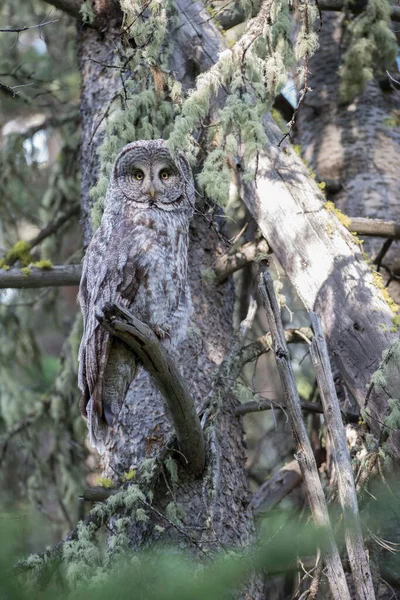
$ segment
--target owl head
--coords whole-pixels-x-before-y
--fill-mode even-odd
[[[113,183],[125,202],[138,208],[159,210],[168,212],[186,210],[193,213],[194,203],[194,189],[193,178],[190,166],[186,158],[182,154],[178,155],[175,161],[171,157],[164,140],[144,140],[134,142],[125,146],[116,159],[113,169]]]

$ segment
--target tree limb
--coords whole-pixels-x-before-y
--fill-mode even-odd
[[[18,289],[70,286],[79,285],[82,271],[82,266],[77,264],[62,266],[54,266],[49,269],[42,269],[30,266],[26,272],[18,268],[12,268],[8,270],[0,269],[0,289],[14,288]]]
[[[314,331],[314,334],[310,349],[321,397],[328,433],[331,440],[336,470],[339,498],[343,513],[345,528],[345,540],[358,600],[375,600],[375,595],[373,582],[364,545],[359,515],[356,491],[345,432],[342,421],[339,403],[337,397],[327,348],[320,319],[316,313],[310,311],[311,324]]]
[[[216,275],[216,283],[218,284],[224,281],[230,275],[244,267],[247,264],[254,261],[259,257],[261,257],[269,253],[269,247],[264,238],[256,242],[254,241],[246,243],[233,254],[225,254],[217,259],[214,266],[214,270]]]
[[[103,310],[103,316],[97,316],[100,323],[113,335],[125,342],[139,358],[165,399],[167,407],[167,416],[171,415],[180,449],[187,462],[187,467],[195,476],[199,476],[203,472],[205,464],[205,453],[203,433],[193,400],[184,381],[171,357],[150,328],[124,309],[115,304],[107,303]]]
[[[400,239],[400,223],[394,221],[390,221],[378,219],[372,219],[356,217],[350,217],[350,222],[347,228],[351,231],[357,233],[358,235],[362,235],[386,238],[395,240]]]
[[[274,507],[296,487],[302,482],[302,476],[298,460],[293,460],[274,473],[271,478],[264,482],[256,492],[252,496],[251,504],[255,514],[260,515],[268,512]]]
[[[272,278],[267,272],[260,276],[259,292],[265,308],[272,337],[275,357],[286,401],[288,414],[297,450],[297,457],[303,478],[308,500],[316,527],[321,527],[325,534],[325,542],[321,552],[325,560],[327,575],[332,595],[335,600],[351,600],[343,568],[330,523],[329,515],[315,459],[302,416],[301,405],[296,386],[295,379],[289,356],[280,315],[280,310],[275,296]]]
[[[254,412],[259,412],[273,409],[277,408],[281,408],[285,409],[288,407],[285,404],[264,398],[259,400],[246,402],[235,408],[235,415],[242,416]],[[319,414],[323,412],[321,405],[313,402],[301,401],[301,408],[302,410],[314,413],[319,413]]]
[[[272,349],[272,338],[270,333],[267,333],[244,347],[240,351],[240,359],[243,365],[247,363],[255,360],[265,353]],[[311,343],[312,331],[308,326],[295,329],[285,329],[284,332],[286,343],[302,343],[306,342]]]

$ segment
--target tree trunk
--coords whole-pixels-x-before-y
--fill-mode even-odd
[[[339,94],[339,69],[345,49],[342,42],[342,30],[343,14],[324,12],[322,28],[320,34],[320,48],[310,60],[310,85],[312,89],[299,109],[296,137],[299,141],[304,158],[309,161],[320,180],[325,181],[328,198],[334,201],[336,206],[350,216],[400,220],[399,179],[400,129],[390,124],[389,118],[400,109],[400,93],[392,89],[384,91],[376,80],[370,82],[362,94],[350,103],[342,103]],[[364,244],[365,250],[373,255],[381,248],[383,241],[370,237]],[[392,246],[384,261],[390,267],[396,266],[396,246]],[[399,286],[395,281],[389,288],[396,300],[400,297]]]
[[[230,547],[243,547],[253,543],[254,525],[245,466],[241,419],[234,414],[236,402],[227,385],[224,390],[215,384],[212,399],[214,404],[212,421],[206,428],[206,469],[202,476],[195,480],[187,475],[178,452],[172,452],[172,458],[178,466],[177,479],[164,467],[154,490],[154,496],[147,523],[131,521],[130,536],[132,546],[137,548],[157,539],[172,541],[197,553],[199,547],[211,552]],[[226,249],[214,227],[209,224],[202,214],[204,207],[199,206],[190,228],[189,277],[194,307],[194,313],[187,339],[176,354],[176,360],[197,403],[201,403],[211,391],[215,371],[232,346],[232,322],[234,295],[231,280],[217,286],[204,282],[202,275]],[[165,455],[165,446],[171,434],[171,426],[165,412],[163,400],[150,381],[147,373],[142,369],[131,386],[113,438],[103,458],[104,475],[113,477],[150,464],[149,460]],[[93,133],[110,99],[118,88],[119,83],[114,70],[99,65],[90,59],[109,65],[113,63],[113,42],[119,34],[119,22],[110,22],[105,33],[85,28],[79,34],[79,52],[82,77],[82,211],[86,218],[89,212],[89,191],[95,181],[98,170],[97,150],[102,138],[101,126]],[[199,39],[189,21],[185,20],[182,28],[176,27],[180,37],[187,26],[186,43],[192,43],[190,54],[178,41],[174,54],[174,67],[186,87],[193,84],[197,68],[193,57],[197,51],[205,52],[203,48],[198,48]],[[243,592],[253,599],[262,598],[262,579],[255,575]],[[175,527],[174,517],[163,518],[159,515],[171,515],[172,504],[178,512],[180,527]],[[90,225],[86,220],[85,243],[90,239]],[[182,526],[188,534],[182,536]]]

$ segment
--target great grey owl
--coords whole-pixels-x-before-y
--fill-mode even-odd
[[[83,315],[84,329],[79,352],[79,386],[82,392],[81,411],[88,421],[91,444],[103,454],[108,435],[124,402],[127,391],[137,371],[137,364],[132,351],[102,328],[95,317],[108,301],[118,303],[152,327],[157,336],[171,346],[184,337],[191,310],[190,292],[187,281],[187,260],[189,223],[194,208],[194,188],[191,168],[185,157],[180,154],[174,162],[163,140],[133,142],[125,146],[116,159],[107,192],[102,220],[87,249],[83,264],[83,272],[78,295]]]

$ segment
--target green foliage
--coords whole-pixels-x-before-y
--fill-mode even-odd
[[[391,68],[396,58],[397,52],[397,42],[395,34],[390,28],[392,3],[388,0],[369,0],[366,9],[356,16],[347,24],[346,35],[348,42],[348,49],[344,58],[344,63],[340,71],[341,79],[340,91],[344,100],[350,100],[364,90],[366,84],[373,79],[374,71],[382,73]]]
[[[213,560],[191,560],[177,547],[155,548],[151,551],[136,553],[123,548],[123,543],[130,520],[123,517],[116,520],[113,526],[116,536],[111,537],[107,557],[102,552],[93,526],[78,525],[77,540],[64,543],[61,560],[55,560],[49,555],[43,558],[33,554],[26,563],[28,578],[20,574],[18,582],[10,568],[15,558],[15,553],[7,542],[19,538],[15,529],[12,537],[2,535],[2,551],[0,561],[0,575],[2,579],[2,589],[6,596],[23,600],[27,599],[40,590],[40,599],[52,598],[97,599],[117,597],[121,600],[125,598],[145,599],[170,600],[178,598],[191,600],[231,598],[233,590],[238,590],[255,569],[263,569],[265,573],[297,571],[296,557],[314,554],[321,536],[309,523],[306,528],[287,524],[281,517],[276,517],[264,526],[268,534],[263,534],[258,547],[240,548],[230,548],[213,555]],[[271,535],[271,531],[279,531],[279,535]]]

